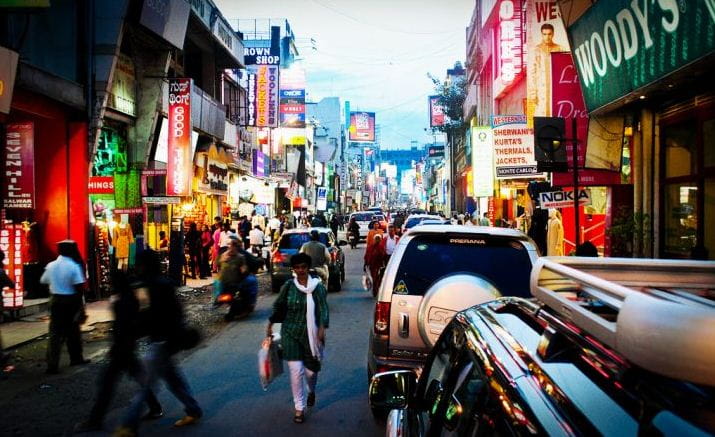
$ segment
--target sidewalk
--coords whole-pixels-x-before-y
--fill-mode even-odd
[[[4,349],[9,349],[24,344],[48,334],[49,325],[49,311],[43,311],[32,315],[24,317],[17,321],[0,324],[0,335],[2,338],[2,344]],[[82,325],[82,332],[88,332],[94,329],[94,324],[113,321],[113,316],[111,306],[109,300],[101,300],[86,304],[86,311],[88,318],[87,322]],[[185,287],[194,289],[213,284],[213,278],[203,279],[188,279]]]

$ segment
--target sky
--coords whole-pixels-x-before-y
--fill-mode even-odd
[[[429,127],[428,110],[428,96],[434,93],[434,87],[427,73],[444,80],[447,71],[457,60],[464,64],[466,30],[477,0],[214,0],[224,16],[235,26],[236,19],[288,19],[296,38],[300,61],[296,64],[306,70],[307,88],[307,100],[316,102],[325,97],[337,96],[350,102],[352,110],[374,111],[381,133],[381,147],[387,149],[408,148],[412,139],[422,144],[433,141],[432,133],[424,130]]]

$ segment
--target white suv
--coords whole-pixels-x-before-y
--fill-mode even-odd
[[[536,245],[528,236],[516,230],[490,227],[469,227],[454,225],[425,225],[412,228],[399,242],[387,266],[378,292],[370,338],[368,356],[368,380],[376,373],[397,369],[412,369],[421,367],[438,336],[457,312],[502,296],[531,297],[529,282],[532,265],[538,256]]]

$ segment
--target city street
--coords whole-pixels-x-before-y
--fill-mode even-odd
[[[372,320],[373,298],[361,288],[361,273],[364,244],[353,250],[345,245],[346,263],[346,279],[341,292],[329,294],[330,326],[327,335],[326,361],[319,377],[315,407],[310,411],[304,424],[298,426],[292,422],[293,408],[291,393],[287,374],[281,375],[264,393],[259,383],[257,369],[257,353],[275,295],[265,295],[259,301],[257,310],[248,318],[230,324],[224,330],[194,352],[181,364],[204,413],[203,419],[195,426],[180,430],[172,429],[172,423],[184,414],[180,404],[163,388],[158,397],[165,407],[165,417],[155,422],[143,424],[140,433],[152,435],[170,432],[174,435],[227,435],[258,436],[279,435],[334,436],[338,429],[342,436],[374,436],[383,434],[383,428],[374,422],[367,403],[366,367],[367,335]],[[124,406],[114,409],[107,421],[107,429],[112,429],[117,419],[125,411]]]

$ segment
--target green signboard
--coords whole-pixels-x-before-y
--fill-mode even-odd
[[[602,0],[597,2],[578,20],[568,29],[586,104],[589,111],[597,109],[663,77],[689,63],[715,51],[715,0],[696,0],[688,1],[666,0]]]

